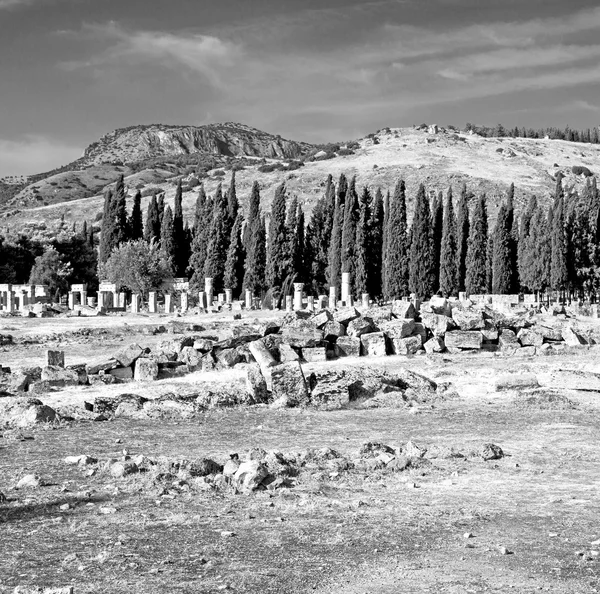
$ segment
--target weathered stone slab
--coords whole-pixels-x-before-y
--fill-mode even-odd
[[[283,363],[295,361],[299,361],[300,357],[297,351],[292,347],[286,343],[282,343],[279,347],[280,362]]]
[[[228,349],[223,349],[216,352],[215,355],[218,362],[222,367],[226,368],[230,368],[241,362],[242,358],[240,354],[236,348],[232,348]]]
[[[385,334],[382,332],[376,332],[361,336],[361,351],[364,356],[375,357],[383,357],[387,355],[387,350]]]
[[[445,351],[445,344],[443,338],[434,336],[423,344],[423,347],[428,354],[435,353],[439,353]]]
[[[348,336],[358,338],[373,331],[373,326],[372,322],[369,318],[361,317],[348,323],[346,330],[346,333]]]
[[[390,338],[389,340],[391,353],[397,355],[412,355],[418,352],[422,347],[421,337],[418,335],[405,338]]]
[[[132,367],[128,366],[129,367],[123,367],[112,369],[108,373],[117,379],[124,380],[128,380],[133,379],[133,371]]]
[[[473,309],[467,309],[455,308],[452,312],[452,318],[460,330],[476,330],[484,328],[485,324],[483,316],[481,311]]]
[[[481,349],[483,340],[482,335],[480,331],[471,331],[453,330],[445,334],[444,340],[446,348],[455,348],[463,350],[468,349],[468,350]]]
[[[453,319],[447,316],[433,313],[423,313],[421,316],[421,320],[424,326],[432,332],[436,336],[443,336],[448,332],[457,327]]]
[[[302,348],[319,346],[325,337],[323,331],[317,329],[312,322],[305,320],[298,320],[292,324],[285,326],[282,331],[283,340],[292,346]]]
[[[326,324],[332,320],[332,315],[330,311],[326,309],[324,309],[310,319],[317,329],[322,329]]]
[[[312,348],[306,348],[302,349],[302,356],[305,362],[309,363],[312,362],[323,362],[327,360],[327,353],[325,347],[314,347]]]
[[[271,372],[272,392],[274,401],[280,401],[278,404],[282,406],[296,406],[308,404],[308,391],[304,374],[301,366],[299,362],[290,362],[273,368]]]
[[[215,341],[205,338],[198,337],[194,340],[193,347],[194,349],[202,353],[209,352],[213,347]]]
[[[202,354],[194,348],[189,346],[187,347],[183,347],[181,351],[178,356],[178,361],[180,361],[192,368],[195,368],[199,366],[201,361]]]
[[[523,374],[508,374],[502,375],[496,378],[494,383],[495,391],[514,390],[536,388],[540,386],[536,375],[532,373],[525,373]]]
[[[134,380],[139,381],[153,381],[157,379],[159,370],[158,364],[155,360],[147,358],[138,358],[135,364]]]
[[[415,309],[413,303],[409,301],[401,300],[397,300],[392,302],[392,313],[395,317],[403,319],[414,319],[416,315]]]
[[[246,391],[250,399],[252,404],[264,403],[268,401],[268,393],[266,380],[261,371],[260,366],[256,363],[247,364],[246,371]]]
[[[521,346],[514,331],[506,328],[500,329],[499,337],[498,341],[501,348],[511,347],[512,348],[520,348]]]
[[[337,339],[335,346],[335,352],[336,356],[341,357],[349,356],[352,357],[356,357],[360,356],[361,345],[361,341],[359,338],[355,338],[346,336],[342,336]]]
[[[145,352],[140,345],[136,344],[129,344],[125,349],[118,353],[114,357],[119,363],[123,367],[129,367]]]
[[[333,321],[328,321],[323,328],[324,336],[325,340],[332,342],[336,342],[338,338],[346,335],[346,330],[343,324],[339,322]]]
[[[53,367],[65,367],[65,360],[64,351],[51,350],[47,350],[46,353],[47,365]]]
[[[484,343],[489,343],[497,341],[499,337],[499,333],[497,329],[493,328],[484,328],[480,330],[483,337]]]
[[[277,362],[263,340],[262,339],[249,343],[248,347],[252,355],[257,362],[263,369],[275,366]]]
[[[568,326],[564,326],[561,332],[562,337],[565,342],[568,346],[577,346],[581,345],[586,344],[585,339],[577,332],[572,328]]]
[[[356,308],[352,307],[345,307],[337,310],[333,315],[333,320],[342,324],[348,324],[352,321],[360,317],[360,314]]]
[[[18,398],[6,398],[0,399],[0,426],[5,425],[12,427],[26,427],[42,423],[55,421],[58,417],[55,411],[50,407],[44,405],[40,400],[33,398],[20,397]]]
[[[517,334],[517,338],[523,347],[527,347],[528,346],[541,347],[544,339],[542,335],[538,332],[534,330],[530,329],[521,329]]]
[[[41,379],[43,382],[47,382],[51,386],[55,386],[59,387],[79,385],[79,378],[78,373],[74,370],[56,366],[47,366],[42,368]]]
[[[396,319],[384,323],[380,325],[380,331],[383,331],[388,338],[393,339],[401,339],[409,337],[415,332],[415,321],[412,319]]]

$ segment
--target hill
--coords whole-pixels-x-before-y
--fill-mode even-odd
[[[167,199],[172,199],[177,179],[184,179],[184,214],[191,217],[196,194],[194,188],[201,181],[211,194],[219,183],[228,184],[232,168],[236,170],[238,196],[244,207],[253,182],[258,179],[262,189],[263,209],[268,210],[276,186],[285,181],[289,195],[296,195],[308,212],[322,193],[329,173],[336,179],[342,172],[349,176],[356,175],[358,185],[392,190],[399,176],[407,182],[410,215],[412,201],[419,183],[424,183],[430,192],[445,191],[451,184],[456,192],[465,181],[474,194],[485,192],[488,197],[492,221],[510,183],[515,182],[517,209],[521,208],[533,193],[543,202],[549,202],[559,170],[565,177],[564,186],[582,187],[586,175],[598,173],[600,146],[558,140],[518,138],[485,138],[477,135],[432,127],[406,128],[386,128],[343,147],[336,145],[320,147],[289,141],[238,125],[225,124],[206,127],[210,132],[195,134],[200,128],[138,127],[114,132],[86,150],[84,158],[87,165],[77,170],[62,172],[31,184],[12,199],[12,209],[5,213],[0,225],[15,230],[63,216],[69,221],[94,220],[102,209],[101,191],[121,174],[125,174],[130,193],[140,188],[147,197],[153,188],[164,191]],[[101,164],[110,157],[114,162]]]

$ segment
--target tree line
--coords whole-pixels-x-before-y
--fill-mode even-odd
[[[99,274],[143,294],[165,276],[189,277],[192,291],[203,290],[205,277],[212,277],[215,293],[229,287],[237,298],[247,289],[258,296],[273,288],[278,295],[288,294],[292,282],[302,282],[311,294],[327,294],[329,286],[340,286],[342,273],[350,272],[355,299],[368,292],[375,299],[401,298],[413,293],[424,299],[436,293],[451,296],[460,292],[506,294],[556,291],[575,296],[596,294],[600,279],[600,244],[599,197],[595,178],[588,178],[582,192],[564,188],[559,173],[551,206],[547,209],[533,196],[518,220],[514,207],[514,184],[509,187],[493,228],[489,226],[486,195],[476,196],[463,184],[456,199],[451,187],[444,193],[429,193],[422,184],[414,195],[413,218],[408,223],[406,185],[400,178],[392,193],[357,187],[356,179],[341,175],[336,183],[329,174],[323,193],[307,220],[298,198],[288,196],[284,183],[276,188],[268,217],[261,207],[261,190],[257,181],[252,186],[245,218],[237,198],[235,172],[226,191],[220,184],[212,197],[207,195],[203,185],[199,185],[193,222],[183,222],[181,182],[177,186],[172,209],[163,196],[152,195],[143,223],[140,192],[134,196],[131,214],[127,216],[126,193],[122,178],[106,195],[98,256]]]

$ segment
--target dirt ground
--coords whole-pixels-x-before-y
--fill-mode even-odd
[[[551,592],[574,594],[600,591],[600,539],[598,486],[600,482],[598,392],[576,391],[561,376],[561,370],[599,370],[600,352],[594,348],[577,353],[527,359],[501,358],[487,354],[426,357],[391,357],[367,364],[415,370],[437,381],[453,382],[455,397],[402,409],[320,411],[253,407],[210,411],[193,420],[170,421],[118,419],[105,422],[60,423],[52,427],[3,431],[0,440],[0,490],[8,499],[0,505],[0,593],[11,592],[18,585],[75,586],[75,593],[114,594],[241,592],[346,594]],[[368,441],[398,446],[410,440],[424,447],[441,446],[469,452],[484,443],[498,444],[506,456],[489,462],[475,457],[434,459],[428,465],[397,472],[316,472],[288,489],[241,494],[193,489],[167,492],[143,474],[116,479],[101,470],[89,477],[84,470],[63,463],[66,456],[86,454],[106,461],[127,452],[175,460],[211,457],[223,464],[231,453],[258,447],[286,452],[327,446],[349,456]],[[65,349],[68,364],[101,357],[132,341],[150,347],[166,335],[150,336],[137,331],[141,324],[167,323],[169,319],[114,317],[31,320],[0,318],[0,332],[36,338],[31,344],[0,347],[0,364],[16,367],[43,363],[45,348]],[[191,390],[209,375],[230,382],[243,381],[236,369],[226,373],[201,374],[141,385],[72,388],[41,399],[52,406],[93,400],[97,394],[130,392],[148,395]],[[500,374],[534,372],[544,389],[533,396],[494,390],[494,381]],[[14,489],[19,478],[36,472],[50,484],[38,489]],[[112,331],[101,337],[63,335],[87,327],[105,327]],[[206,323],[207,316],[185,319],[185,323]],[[306,366],[336,366],[339,361]]]

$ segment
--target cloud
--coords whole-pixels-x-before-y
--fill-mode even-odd
[[[82,152],[81,147],[77,147],[45,137],[31,135],[16,140],[0,139],[0,177],[11,175],[27,175],[47,171],[68,163],[80,157]]]

